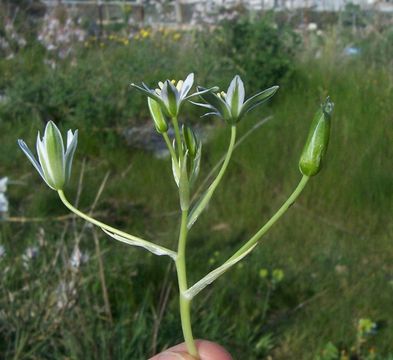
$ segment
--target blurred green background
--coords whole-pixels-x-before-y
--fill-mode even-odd
[[[276,84],[281,88],[268,105],[251,113],[239,126],[240,137],[269,115],[273,118],[255,129],[236,150],[226,174],[209,207],[192,230],[188,243],[188,268],[191,283],[219,265],[269,219],[290,194],[301,177],[297,165],[314,111],[328,94],[335,103],[331,140],[323,170],[311,181],[300,198],[280,222],[276,224],[250,256],[195,298],[192,315],[195,337],[215,341],[226,347],[236,359],[343,359],[393,359],[393,212],[392,41],[393,27],[389,18],[351,6],[336,14],[308,13],[308,25],[301,13],[276,12],[250,16],[239,8],[234,18],[219,21],[213,26],[139,26],[128,23],[104,23],[96,30],[87,18],[75,19],[63,6],[45,13],[22,2],[0,4],[0,177],[8,177],[8,188],[1,188],[9,209],[3,203],[0,239],[0,359],[145,359],[164,348],[182,341],[175,270],[168,260],[116,242],[69,214],[53,192],[44,184],[15,143],[21,137],[31,146],[47,121],[52,119],[64,131],[78,128],[80,137],[74,163],[72,183],[65,193],[80,208],[117,227],[174,249],[179,221],[177,194],[169,160],[161,153],[149,115],[145,98],[128,84],[144,82],[151,86],[164,79],[183,79],[190,72],[195,72],[198,85],[227,87],[235,73],[245,81],[247,95]],[[228,147],[229,129],[219,118],[199,118],[203,111],[187,104],[180,121],[190,123],[206,138],[197,188]]]

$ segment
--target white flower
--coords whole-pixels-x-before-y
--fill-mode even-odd
[[[204,115],[215,115],[220,117],[230,124],[236,124],[245,115],[251,110],[267,101],[275,94],[278,89],[278,86],[274,86],[258,93],[246,100],[245,99],[245,90],[243,82],[240,77],[241,76],[236,75],[231,82],[228,88],[227,93],[223,92],[215,94],[211,92],[204,92],[205,89],[201,87],[197,87],[197,90],[201,92],[201,97],[206,103],[193,103],[208,109],[212,111]]]
[[[143,82],[141,87],[133,83],[131,85],[145,94],[157,102],[160,106],[165,115],[173,117],[177,116],[184,102],[194,96],[202,94],[214,90],[212,89],[204,89],[188,96],[189,91],[190,91],[194,81],[194,74],[190,73],[184,81],[180,79],[176,84],[176,80],[161,82],[158,83],[159,88],[151,89]]]
[[[71,172],[72,163],[74,154],[77,145],[78,129],[73,133],[70,129],[67,133],[67,145],[65,149],[62,137],[60,131],[52,121],[49,121],[46,126],[43,138],[40,140],[40,133],[38,133],[36,146],[39,160],[38,162],[23,140],[18,140],[19,145],[22,150],[47,184],[51,188],[55,190],[62,190],[69,180]]]

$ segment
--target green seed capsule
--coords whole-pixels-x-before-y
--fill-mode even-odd
[[[327,149],[330,131],[330,121],[334,106],[334,104],[327,98],[315,115],[312,122],[308,137],[299,162],[299,168],[302,174],[306,176],[314,176],[320,171],[323,158]]]
[[[149,97],[148,100],[148,106],[156,128],[157,132],[162,133],[163,133],[167,132],[168,128],[167,121],[166,123],[165,117],[163,114],[159,103]]]

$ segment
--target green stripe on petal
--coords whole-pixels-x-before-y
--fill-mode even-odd
[[[40,133],[38,133],[37,138],[36,144],[36,148],[39,160],[44,176],[44,178],[49,187],[50,187],[55,190],[57,190],[56,189],[53,178],[52,177],[49,164],[49,160],[46,153],[45,147],[40,138]]]
[[[62,137],[60,132],[56,125],[51,121],[49,121],[46,126],[43,141],[45,147],[46,155],[48,159],[49,163],[49,170],[54,183],[56,189],[62,189],[64,185],[65,181],[65,162],[64,155],[65,151]]]
[[[231,82],[227,92],[226,99],[225,99],[227,103],[231,109],[232,119],[238,119],[244,100],[245,95],[245,91],[243,82],[237,74]]]
[[[261,92],[256,94],[244,102],[243,107],[242,106],[240,117],[244,116],[246,114],[257,106],[258,106],[269,100],[277,91],[279,88],[279,86],[273,86]]]

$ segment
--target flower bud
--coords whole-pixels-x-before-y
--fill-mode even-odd
[[[302,174],[306,176],[314,176],[320,171],[323,158],[327,149],[330,131],[330,121],[334,106],[328,97],[325,102],[314,116],[306,143],[299,161],[299,168]]]
[[[67,133],[67,146],[65,151],[63,140],[60,131],[52,121],[49,121],[46,126],[43,138],[40,140],[40,133],[38,133],[36,146],[38,155],[38,162],[24,141],[19,139],[18,142],[20,147],[49,187],[55,190],[62,190],[69,180],[71,172],[72,162],[75,150],[77,145],[78,131],[76,130],[73,134],[70,129]]]
[[[195,158],[195,157],[197,153],[199,141],[191,127],[184,125],[183,125],[182,129],[185,145],[191,158]]]
[[[148,106],[156,128],[157,132],[162,133],[163,133],[167,132],[168,128],[168,126],[165,117],[162,112],[160,104],[156,101],[149,97],[148,98]]]
[[[245,94],[245,90],[243,82],[240,77],[241,76],[236,75],[232,81],[227,91],[225,99],[230,108],[231,114],[231,122],[235,123],[240,120],[240,115],[244,102]]]
[[[175,117],[177,116],[180,109],[179,102],[180,102],[180,98],[179,93],[177,89],[173,83],[168,80],[167,79],[164,83],[163,87],[161,90],[161,96],[166,106],[168,113],[171,117]]]

